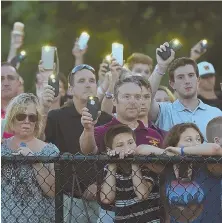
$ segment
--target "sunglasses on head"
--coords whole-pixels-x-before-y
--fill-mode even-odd
[[[38,120],[37,115],[33,114],[24,114],[20,113],[22,114],[17,114],[16,116],[16,120],[19,121],[24,121],[28,116],[28,120],[31,122],[36,122]]]
[[[69,79],[68,77],[69,83],[70,83],[72,75],[76,74],[75,73],[84,69],[91,71],[94,75],[95,73],[95,69],[92,67],[86,64],[80,64],[82,65],[78,65],[74,67],[69,75]]]

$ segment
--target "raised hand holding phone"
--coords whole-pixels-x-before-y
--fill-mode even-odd
[[[196,45],[191,48],[191,50],[190,55],[191,59],[196,60],[200,57],[205,53],[206,53],[208,46],[208,41],[205,39],[201,40],[196,44]]]
[[[45,70],[53,70],[54,66],[54,62],[55,58],[56,47],[52,46],[43,46],[42,49],[42,53],[41,57],[42,65]]]
[[[100,105],[99,98],[97,97],[89,96],[88,99],[87,103],[87,107],[88,111],[92,116],[93,121],[95,121],[98,117],[100,109]]]
[[[87,46],[88,40],[89,42],[90,35],[86,32],[82,32],[78,40],[79,49],[82,50],[84,50]]]
[[[154,69],[158,69],[158,73],[160,73],[164,74],[166,71],[169,65],[174,59],[175,55],[175,51],[169,47],[169,43],[165,42],[162,46],[161,44],[160,47],[156,49],[156,55],[157,63],[157,67]],[[160,56],[164,54],[162,53],[167,51],[167,50],[168,48],[170,51],[170,56],[165,60]],[[167,55],[169,55],[168,52]],[[166,58],[165,56],[164,58]]]
[[[168,45],[165,45],[165,50],[161,51],[158,51],[157,54],[164,60],[168,60],[166,59],[170,58],[171,54],[171,49],[175,52],[182,48],[182,44],[180,43],[178,39],[174,39],[170,41]]]
[[[54,89],[54,94],[55,92],[54,97],[57,97],[59,94],[59,79],[57,75],[53,74],[51,74],[48,79],[48,85],[52,86]]]

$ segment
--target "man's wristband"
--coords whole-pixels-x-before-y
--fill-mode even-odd
[[[162,76],[165,75],[165,71],[164,73],[160,71],[158,65],[156,65],[155,68],[155,72],[156,72],[160,75]]]
[[[109,92],[105,92],[105,97],[108,99],[112,99],[114,95],[113,94]]]

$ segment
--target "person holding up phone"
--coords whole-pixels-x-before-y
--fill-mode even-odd
[[[85,54],[86,53],[88,48],[87,44],[90,37],[86,32],[82,32],[84,33],[81,33],[80,37],[78,39],[77,37],[73,47],[72,52],[72,54],[75,58],[75,66],[82,64],[83,64],[84,60],[83,58]]]
[[[7,60],[8,62],[12,62],[10,61],[16,56],[18,48],[19,49],[23,45],[24,35],[24,24],[20,22],[15,22],[13,28],[12,32],[11,33],[11,40],[9,54]]]
[[[81,123],[81,114],[83,107],[87,107],[87,102],[89,102],[89,96],[92,100],[96,96],[97,88],[95,73],[94,68],[86,64],[80,64],[82,65],[75,66],[70,73],[68,80],[70,87],[70,91],[73,96],[72,103],[69,103],[61,108],[55,110],[51,110],[48,114],[45,131],[45,141],[53,143],[59,147],[61,153],[67,153],[75,154],[80,152],[79,137],[83,131],[83,127]],[[96,223],[99,215],[99,206],[96,200],[96,194],[97,188],[95,184],[95,178],[97,173],[94,169],[91,164],[85,164],[78,165],[77,176],[80,182],[80,191],[76,185],[73,185],[73,177],[72,166],[71,164],[64,166],[64,180],[65,178],[64,187],[64,223],[70,223],[69,218],[72,223],[88,223],[87,213],[89,214],[91,223]],[[110,121],[113,117],[106,113],[100,112],[96,109],[94,114],[97,114],[97,126],[102,125]],[[51,104],[47,104],[47,97],[45,97],[45,112]],[[53,91],[48,89],[47,94],[53,96]],[[94,103],[91,99],[91,104],[93,108]],[[87,205],[85,207],[83,202]]]
[[[222,110],[222,95],[220,94],[217,95],[215,91],[216,73],[214,66],[210,63],[205,61],[204,62],[200,62],[198,65],[200,80],[198,88],[198,98],[207,104],[218,108],[221,110]]]
[[[153,92],[152,93],[154,97],[159,85],[161,79],[168,69],[169,83],[173,90],[177,91],[178,98],[175,102],[171,103],[161,102],[163,103],[158,103],[154,100],[152,100],[152,104],[150,112],[151,121],[155,121],[157,126],[165,131],[169,131],[174,125],[179,124],[185,122],[191,122],[197,125],[206,139],[206,127],[208,122],[213,118],[217,116],[222,116],[222,111],[219,109],[205,104],[197,98],[197,92],[199,81],[199,72],[198,67],[195,61],[189,58],[184,57],[174,60],[175,53],[171,48],[171,54],[168,59],[164,60],[160,57],[158,52],[162,52],[166,51],[169,46],[169,43],[165,43],[156,49],[157,63],[158,63],[156,68],[151,76],[152,82],[150,80]]]

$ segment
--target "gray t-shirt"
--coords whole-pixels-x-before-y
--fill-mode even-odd
[[[1,174],[1,223],[50,223],[55,222],[55,200],[43,194],[43,192],[38,183],[36,178],[32,164],[25,164],[11,163],[7,163],[2,165]],[[34,156],[58,156],[59,152],[58,148],[54,144],[48,144],[39,152],[34,153]],[[7,145],[8,139],[3,142],[1,146],[1,156],[13,156],[12,153],[13,152]],[[43,164],[47,167],[50,164]]]

